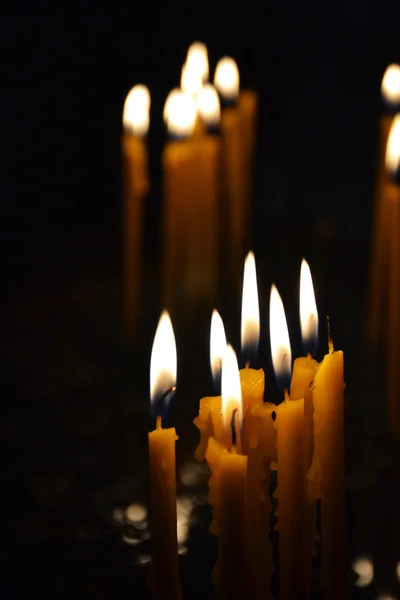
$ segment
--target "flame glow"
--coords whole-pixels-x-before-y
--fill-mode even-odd
[[[198,73],[199,73],[203,83],[207,82],[209,75],[209,68],[208,53],[207,48],[205,44],[201,42],[193,42],[188,49],[186,63],[192,67],[192,64]]]
[[[181,95],[182,91],[178,88],[173,88],[169,93],[165,102],[163,112],[163,119],[165,124],[167,124],[168,123],[168,119],[171,111],[171,107],[179,96]]]
[[[180,86],[183,91],[195,97],[198,93],[202,87],[203,83],[202,77],[202,73],[199,69],[197,64],[192,61],[191,63],[186,62],[183,66],[181,72],[181,81]]]
[[[196,99],[198,112],[203,121],[209,126],[215,126],[219,124],[220,120],[220,103],[218,94],[214,86],[210,84],[205,84],[198,94]]]
[[[253,252],[249,252],[245,260],[242,297],[241,330],[241,343],[242,353],[250,355],[254,354],[257,350],[259,341],[260,327],[260,317],[255,258]]]
[[[240,379],[238,364],[236,354],[231,345],[228,344],[223,358],[222,367],[222,410],[224,423],[226,431],[230,431],[233,411],[237,409],[238,421],[241,426],[242,420],[242,414],[243,410],[242,405],[242,399]]]
[[[217,64],[214,77],[214,84],[217,89],[223,98],[233,100],[239,95],[239,71],[236,62],[230,57],[223,57]]]
[[[213,379],[214,383],[218,382],[221,376],[222,362],[227,346],[224,325],[221,317],[215,308],[212,314],[210,336],[210,360]]]
[[[288,328],[283,303],[280,295],[274,283],[271,288],[270,299],[270,336],[271,350],[273,366],[277,379],[285,381],[290,378],[291,370],[291,349]]]
[[[134,135],[138,137],[142,137],[147,134],[149,126],[150,94],[148,88],[142,84],[138,84],[131,89],[126,98],[123,111],[123,126],[126,131],[130,131]]]
[[[386,101],[392,104],[400,103],[400,66],[397,64],[390,64],[387,68],[384,74],[381,85],[381,92],[383,96]]]
[[[189,137],[193,132],[195,124],[197,112],[195,100],[190,94],[181,91],[178,93],[174,94],[173,99],[169,100],[169,105],[164,107],[164,114],[167,113],[166,117],[168,132],[172,135],[178,137]],[[167,97],[166,106],[168,102],[168,98]]]
[[[389,133],[386,150],[386,155],[385,159],[386,167],[387,171],[393,175],[395,174],[397,170],[400,166],[400,115],[397,115],[394,119]]]
[[[168,390],[176,385],[177,365],[177,353],[174,333],[171,321],[168,312],[164,311],[160,317],[153,344],[150,365],[150,392],[151,402],[153,406],[161,397]]]
[[[372,582],[374,578],[374,567],[373,562],[369,559],[360,557],[353,562],[352,568],[354,572],[358,575],[358,580],[354,583],[358,587],[365,587],[369,586]]]
[[[314,346],[318,336],[318,315],[315,298],[313,283],[310,268],[307,262],[304,258],[301,263],[300,282],[300,318],[302,339],[305,346]]]

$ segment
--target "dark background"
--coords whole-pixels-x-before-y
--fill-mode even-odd
[[[1,192],[1,267],[5,301],[2,316],[4,380],[0,431],[5,458],[3,476],[4,523],[2,557],[6,598],[23,598],[33,591],[47,597],[112,598],[146,595],[145,573],[136,564],[132,546],[123,545],[110,517],[114,509],[147,497],[148,372],[150,349],[161,306],[158,279],[160,208],[160,154],[163,142],[162,107],[169,90],[179,84],[180,71],[189,43],[199,39],[208,45],[212,73],[218,58],[229,54],[238,61],[242,85],[255,88],[261,97],[252,242],[258,265],[262,326],[259,366],[265,368],[270,392],[277,399],[270,363],[266,328],[269,286],[274,279],[285,300],[295,357],[300,353],[297,311],[298,270],[304,255],[310,260],[322,323],[319,360],[325,352],[324,315],[331,314],[335,344],[346,352],[350,559],[365,551],[377,561],[377,583],[365,590],[351,589],[354,597],[373,598],[379,591],[398,590],[393,567],[400,558],[400,532],[396,529],[397,451],[381,435],[383,406],[382,359],[366,356],[363,337],[367,274],[380,101],[380,82],[387,63],[400,61],[399,6],[396,2],[302,3],[215,2],[206,4],[116,2],[107,4],[76,2],[34,3],[14,2],[3,8],[0,22],[2,147]],[[123,102],[129,88],[139,81],[149,86],[152,96],[150,145],[153,188],[146,215],[144,306],[139,339],[131,345],[122,340],[120,311],[121,205],[120,133]],[[198,437],[191,423],[200,396],[212,392],[207,366],[208,325],[202,322],[191,332],[176,322],[182,394],[178,393],[168,418],[179,430],[178,465],[192,455]],[[207,597],[214,548],[204,528],[193,529],[190,553],[182,560],[185,597]],[[239,296],[220,305],[230,340],[239,345]],[[192,576],[200,567],[202,584],[193,589]]]

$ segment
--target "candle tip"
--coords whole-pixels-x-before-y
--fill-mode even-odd
[[[333,340],[331,336],[331,332],[330,319],[329,315],[326,317],[327,321],[327,326],[328,342],[328,346],[329,354],[332,354],[334,351],[334,347]]]
[[[157,415],[156,420],[156,428],[157,430],[162,429],[162,419],[161,415]]]

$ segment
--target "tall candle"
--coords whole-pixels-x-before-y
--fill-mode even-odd
[[[399,172],[400,166],[400,114],[394,120],[388,138],[386,157],[386,167],[389,177],[383,191],[384,200],[388,206],[388,220],[389,226],[388,230],[389,244],[388,269],[388,281],[389,301],[387,337],[387,388],[386,392],[387,402],[387,423],[390,434],[396,438],[400,438],[400,375],[399,371],[400,351],[400,184],[396,180],[396,176]]]
[[[123,169],[124,212],[123,221],[123,294],[124,332],[127,337],[131,337],[136,332],[139,320],[141,291],[142,287],[142,249],[144,222],[144,208],[143,203],[149,189],[148,168],[148,154],[145,139],[149,124],[150,93],[144,85],[137,85],[132,88],[125,101],[123,116],[123,132],[121,142]]]
[[[382,80],[381,91],[386,110],[379,120],[379,140],[377,177],[373,223],[369,303],[368,330],[368,340],[370,344],[376,346],[381,339],[384,331],[383,322],[385,292],[388,270],[388,245],[387,241],[390,224],[389,204],[383,191],[388,179],[385,163],[385,156],[388,138],[395,113],[400,111],[400,65],[393,64],[388,66]]]
[[[344,396],[343,351],[334,351],[332,342],[330,340],[330,353],[324,357],[316,372],[313,388],[314,420],[314,452],[313,463],[309,473],[310,491],[313,496],[321,499],[322,575],[324,599],[331,600],[346,597],[346,528],[345,495],[344,438]]]
[[[176,490],[175,449],[176,434],[175,428],[163,429],[161,422],[162,408],[159,402],[166,402],[171,392],[175,389],[176,377],[176,366],[177,362],[175,340],[171,322],[168,313],[164,312],[160,318],[153,345],[150,368],[150,384],[153,413],[157,421],[156,429],[148,433],[149,445],[150,490],[151,512],[151,526],[153,549],[153,573],[152,582],[154,595],[157,600],[179,600],[181,596],[179,577],[177,529]]]

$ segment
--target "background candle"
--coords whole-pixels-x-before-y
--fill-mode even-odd
[[[181,598],[179,578],[177,528],[176,491],[175,450],[176,433],[174,428],[162,429],[161,422],[162,407],[158,406],[160,401],[166,402],[168,393],[173,390],[176,382],[176,374],[177,362],[175,340],[171,322],[168,313],[164,312],[160,318],[153,345],[150,367],[150,383],[152,411],[157,420],[157,426],[155,430],[149,433],[149,457],[151,508],[151,525],[153,549],[153,572],[152,583],[155,598],[165,600],[175,600]]]
[[[384,331],[383,321],[385,292],[386,284],[388,251],[387,236],[390,223],[387,198],[383,191],[387,181],[387,171],[385,163],[385,156],[389,134],[395,113],[400,111],[400,66],[392,63],[386,70],[382,80],[381,91],[383,101],[386,109],[379,122],[379,138],[377,176],[375,200],[375,208],[373,220],[373,227],[369,303],[368,334],[368,342],[375,347],[381,339]]]
[[[123,170],[123,195],[124,199],[123,222],[123,298],[124,334],[128,337],[134,335],[137,329],[140,310],[140,303],[142,284],[142,252],[144,221],[144,208],[143,203],[149,189],[148,168],[148,153],[145,140],[149,125],[150,94],[146,86],[136,85],[130,91],[125,101],[123,115],[123,132],[121,142],[121,146]]]

